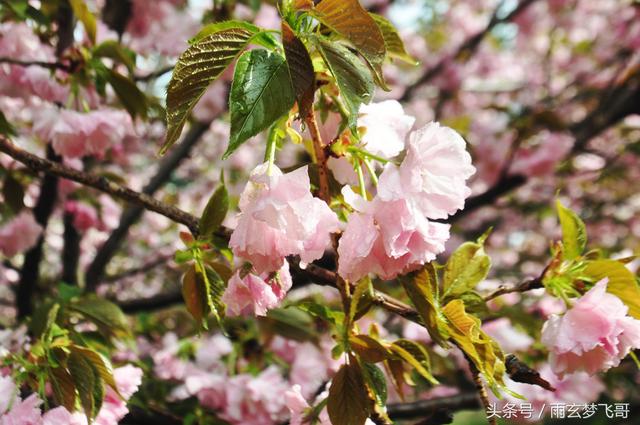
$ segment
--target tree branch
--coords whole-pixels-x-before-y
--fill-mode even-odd
[[[125,209],[121,215],[119,224],[102,246],[87,269],[85,279],[87,290],[93,291],[103,279],[105,270],[107,265],[115,255],[118,249],[128,234],[129,228],[138,221],[146,209],[144,205],[136,204]],[[211,123],[194,123],[190,128],[183,141],[173,149],[161,162],[155,175],[143,189],[142,194],[151,196],[167,182],[175,170],[185,158],[189,156],[192,149],[200,140],[209,127]],[[198,220],[195,216],[189,219],[194,220]]]
[[[393,403],[387,405],[387,412],[392,419],[397,420],[402,420],[429,417],[434,415],[439,411],[443,410],[453,412],[468,409],[477,409],[481,407],[477,394],[474,392],[465,392],[458,395],[421,400],[407,403]]]
[[[147,210],[153,211],[164,216],[177,223],[187,226],[192,233],[197,234],[199,218],[175,207],[159,201],[152,197],[111,181],[102,176],[98,176],[73,169],[47,159],[36,156],[18,147],[5,137],[0,135],[0,152],[4,153],[35,171],[40,171],[52,176],[62,177],[101,191]]]
[[[44,243],[47,225],[50,217],[53,212],[57,198],[58,192],[58,178],[52,174],[47,174],[43,178],[39,196],[33,211],[34,219],[43,228],[42,233],[35,246],[26,252],[23,264],[20,273],[20,280],[17,287],[16,294],[17,316],[20,320],[28,316],[33,312],[33,300],[39,277],[40,264],[42,260]],[[54,152],[50,145],[47,145],[47,160],[42,160],[56,166],[61,165],[55,162],[61,160]],[[0,135],[0,147],[4,140]]]
[[[63,235],[64,245],[63,244],[62,261],[63,269],[61,278],[63,282],[73,285],[78,285],[78,270],[80,255],[80,248],[81,236],[74,224],[74,214],[69,212],[65,212],[63,218],[64,231]]]
[[[0,57],[0,63],[4,63],[24,67],[36,66],[54,71],[59,69],[68,73],[72,72],[71,67],[65,64],[58,62],[30,61],[25,61],[17,59],[6,57]]]

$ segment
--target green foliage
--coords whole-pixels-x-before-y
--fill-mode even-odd
[[[0,135],[11,136],[12,136],[16,135],[16,131],[12,124],[8,122],[3,112],[0,109]]]
[[[434,385],[438,384],[438,382],[431,373],[430,359],[427,351],[422,345],[416,342],[405,339],[401,339],[392,343],[389,347],[390,351],[414,368],[414,370],[432,384]]]
[[[581,255],[586,247],[587,238],[585,225],[578,215],[571,210],[563,206],[559,199],[556,203],[557,211],[562,230],[562,239],[564,254],[564,258],[572,260]]]
[[[359,109],[361,104],[367,104],[371,101],[374,90],[374,83],[369,69],[362,63],[358,57],[345,47],[337,43],[333,43],[319,37],[314,40],[321,54],[329,69],[334,77],[341,94],[342,100],[349,114],[348,120],[348,124],[351,128],[353,133],[357,134],[356,124]]]
[[[443,294],[445,299],[454,298],[458,297],[471,290],[487,276],[491,266],[491,260],[484,250],[483,241],[477,242],[466,242],[459,246],[453,253],[445,266],[443,276]]]
[[[92,56],[96,58],[108,58],[125,65],[131,74],[135,67],[136,53],[125,47],[116,40],[107,40],[95,46],[92,50]]]
[[[120,308],[116,305],[109,301],[94,295],[88,295],[73,300],[68,304],[67,308],[72,311],[78,312],[90,319],[106,333],[115,335],[128,336],[130,331],[128,320]]]
[[[113,88],[118,98],[124,107],[134,120],[138,116],[146,119],[148,106],[146,96],[137,86],[132,80],[110,69],[106,75],[106,79]]]
[[[200,237],[206,239],[211,238],[215,232],[219,229],[229,209],[229,195],[223,180],[210,198],[206,206],[200,219],[199,226]]]
[[[268,32],[246,21],[228,20],[209,24],[202,29],[193,37],[189,40],[189,44],[193,44],[210,35],[222,31],[232,29],[243,29],[253,34],[251,41],[268,49],[271,50],[278,48],[280,43]]]
[[[83,409],[89,421],[96,416],[101,406],[104,394],[104,387],[99,375],[92,363],[85,357],[77,351],[72,351],[69,355],[67,361],[68,369],[78,393],[79,398]]]
[[[360,4],[358,0],[322,0],[312,11],[313,15],[322,23],[350,42],[366,60],[373,70],[375,79],[379,86],[388,91],[381,68],[386,55],[385,42],[381,31],[375,21]]]
[[[418,61],[406,52],[405,46],[396,29],[392,23],[384,17],[378,14],[370,13],[370,15],[378,26],[383,36],[386,48],[386,51],[389,56],[395,58],[412,65],[417,65]]]
[[[226,158],[248,139],[269,127],[290,110],[294,103],[295,97],[285,58],[278,54],[262,50],[254,50],[244,53],[238,60],[236,67],[230,95],[231,133],[229,145],[223,157]]]
[[[69,0],[69,4],[70,4],[74,14],[83,25],[91,43],[95,44],[97,27],[96,18],[91,12],[88,8],[86,2],[83,0]]]
[[[211,83],[215,81],[222,73],[244,49],[255,34],[255,32],[243,27],[229,28],[212,33],[197,40],[181,55],[177,63],[167,90],[167,135],[160,153],[165,153],[177,140],[187,119],[190,112]]]

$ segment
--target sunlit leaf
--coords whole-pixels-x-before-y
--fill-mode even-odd
[[[295,98],[285,59],[281,55],[263,50],[253,50],[244,53],[237,62],[230,96],[231,134],[229,145],[223,157],[227,157],[249,138],[266,129],[292,108]]]
[[[298,105],[300,117],[303,119],[308,116],[312,109],[316,84],[314,67],[308,52],[305,46],[302,42],[295,34],[289,25],[284,21],[282,21],[282,37],[288,69]]]
[[[390,351],[394,353],[410,365],[423,377],[435,386],[438,382],[431,373],[430,361],[429,356],[425,348],[418,343],[406,339],[402,339],[392,343],[389,347]]]
[[[366,362],[371,363],[375,363],[380,362],[386,359],[390,356],[389,350],[380,342],[368,335],[351,335],[349,338],[350,347]]]
[[[404,43],[400,37],[396,28],[388,19],[378,14],[370,13],[370,14],[378,26],[383,36],[386,48],[387,54],[392,57],[403,61],[412,65],[417,65],[418,61],[409,54],[406,51]]]
[[[431,264],[428,264],[420,271],[406,276],[400,279],[407,294],[413,303],[421,317],[432,339],[443,347],[448,347],[446,324],[440,311],[438,281],[434,268]]]
[[[372,391],[377,404],[381,406],[385,405],[387,398],[387,387],[385,375],[379,367],[373,364],[367,363],[362,363],[362,371],[368,388]]]
[[[50,370],[49,376],[55,400],[57,404],[64,406],[67,410],[72,411],[75,409],[76,393],[76,387],[73,378],[67,369],[61,367],[57,367]]]
[[[80,298],[69,305],[69,308],[81,313],[89,319],[111,330],[128,334],[130,330],[128,320],[120,308],[116,304],[96,296],[91,295]]]
[[[229,28],[208,35],[200,39],[189,47],[180,57],[177,63],[167,90],[167,135],[160,153],[165,153],[168,149],[179,137],[190,112],[211,83],[215,81],[236,57],[244,50],[254,33],[244,28]]]
[[[200,219],[199,226],[200,236],[206,239],[211,237],[214,232],[218,230],[227,214],[229,207],[229,196],[224,182],[222,182],[214,192],[208,202]]]
[[[362,55],[373,69],[376,80],[381,87],[388,90],[384,81],[381,67],[386,55],[385,42],[382,33],[375,21],[360,4],[358,0],[322,0],[313,10],[315,15],[323,24],[332,29],[350,42]]]
[[[640,320],[640,289],[633,273],[620,262],[615,260],[606,259],[602,260],[589,261],[583,273],[595,282],[608,277],[607,291],[621,299],[623,303],[629,307],[629,314],[635,318]]]
[[[451,297],[455,297],[473,289],[479,283],[486,278],[491,266],[491,261],[484,249],[483,244],[474,242],[465,242],[454,251],[446,264],[443,275],[443,282],[444,298]]]
[[[355,54],[345,47],[339,44],[330,42],[321,38],[314,38],[315,41],[328,67],[335,79],[343,102],[349,114],[349,125],[355,133],[359,108],[362,103],[367,104],[371,101],[374,90],[374,83],[370,71]]]
[[[70,352],[75,352],[82,356],[91,363],[95,370],[106,385],[110,386],[119,395],[119,391],[117,387],[113,373],[113,368],[110,361],[102,355],[94,350],[76,345],[73,345],[69,347]]]
[[[565,259],[574,259],[582,254],[586,246],[587,236],[584,222],[580,218],[575,212],[563,206],[559,199],[556,203],[558,214],[562,230],[562,239]]]
[[[257,44],[272,50],[278,47],[278,41],[273,36],[273,35],[250,23],[245,21],[231,20],[226,21],[216,22],[204,27],[193,37],[189,40],[189,44],[194,44],[207,36],[224,30],[235,29],[243,29],[252,33],[252,37],[250,41]]]
[[[101,380],[91,362],[78,352],[71,352],[68,358],[67,365],[80,399],[81,404],[87,418],[91,419],[95,417],[98,412],[94,395],[97,386],[96,382]]]
[[[94,44],[96,39],[96,30],[97,26],[95,17],[88,8],[84,0],[69,0],[69,4],[70,4],[74,14],[83,25],[88,36],[90,41]]]

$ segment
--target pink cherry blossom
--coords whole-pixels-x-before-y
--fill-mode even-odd
[[[24,211],[0,227],[0,250],[6,257],[11,257],[19,253],[24,252],[33,247],[37,242],[43,230],[41,225],[36,222],[31,212]]]
[[[114,377],[120,396],[112,388],[107,387],[103,404],[93,423],[97,425],[113,425],[118,423],[129,412],[126,403],[138,389],[142,381],[142,370],[131,365],[128,365],[114,369]]]
[[[482,326],[482,330],[494,339],[505,352],[525,351],[533,344],[534,339],[525,333],[515,328],[508,318],[503,317],[490,321]]]
[[[425,216],[432,219],[443,219],[464,207],[464,202],[471,192],[465,181],[476,171],[471,162],[471,157],[467,151],[464,139],[451,128],[440,126],[437,122],[433,122],[411,133],[407,147],[407,155],[399,167],[388,165],[380,177],[377,196],[386,201],[401,199],[411,199]]]
[[[17,389],[15,384],[13,380],[10,376],[0,376],[0,414],[6,412],[11,405],[13,400],[17,395]]]
[[[35,393],[23,400],[18,397],[14,400],[9,411],[0,417],[0,425],[41,425],[41,412],[39,407],[42,403],[42,400]]]
[[[71,414],[64,406],[60,406],[55,408],[44,413],[42,417],[42,425],[68,425],[72,424],[73,419]]]
[[[65,212],[69,213],[73,215],[73,226],[79,231],[84,232],[92,228],[99,227],[100,223],[95,208],[85,203],[76,201],[67,201],[65,204]]]
[[[313,197],[310,191],[310,182],[306,166],[284,175],[277,167],[273,166],[270,175],[266,163],[254,169],[240,199],[240,214],[237,226],[231,236],[229,244],[235,255],[251,262],[258,273],[275,271],[281,268],[285,261],[285,257],[291,255],[299,255],[302,261],[308,263],[321,257],[330,242],[330,234],[339,230],[339,222],[335,213],[321,200]]]
[[[351,214],[339,243],[338,252],[340,258],[338,271],[344,278],[355,282],[368,274],[373,273],[384,279],[392,279],[399,275],[413,270],[434,259],[436,255],[444,250],[444,244],[449,237],[449,225],[428,221],[413,204],[404,199],[385,201],[377,197],[372,201],[366,201],[356,194],[348,186],[342,189],[345,199],[357,210]]]
[[[34,125],[34,131],[43,141],[51,141],[54,149],[58,154],[68,158],[75,158],[89,155],[104,156],[107,150],[128,137],[134,137],[134,132],[132,122],[130,117],[125,111],[106,108],[83,113],[65,109],[59,110],[52,108],[42,110]]]
[[[552,315],[543,326],[541,340],[550,350],[549,361],[554,372],[560,376],[578,371],[585,371],[592,375],[599,371],[605,371],[618,365],[623,358],[627,356],[632,349],[640,348],[640,320],[627,316],[628,308],[618,297],[606,292],[608,279],[603,279],[579,299],[575,303],[563,316]]]
[[[366,150],[374,154],[388,159],[396,156],[405,148],[405,139],[415,122],[415,118],[405,114],[403,109],[400,103],[394,100],[386,100],[378,103],[364,104],[360,107],[359,113],[358,126],[364,128],[365,132],[362,138],[362,142]]]
[[[288,264],[286,261],[281,269],[276,273],[263,273],[259,276],[251,273],[249,273],[242,277],[242,271],[238,270],[229,281],[226,289],[222,297],[222,301],[227,305],[227,314],[231,316],[248,315],[264,316],[269,309],[277,307],[291,287],[292,283]]]

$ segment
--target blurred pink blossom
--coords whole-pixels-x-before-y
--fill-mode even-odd
[[[0,250],[6,257],[11,257],[19,253],[24,252],[33,247],[37,242],[43,230],[41,225],[36,222],[31,212],[24,211],[0,227]]]
[[[76,201],[67,201],[65,204],[65,212],[73,215],[73,224],[76,229],[81,232],[84,232],[90,229],[99,227],[100,223],[95,208],[85,203]]]

